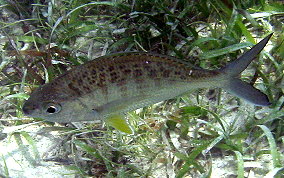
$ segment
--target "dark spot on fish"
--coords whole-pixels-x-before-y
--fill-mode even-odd
[[[117,77],[113,77],[115,78],[111,78],[110,81],[111,83],[115,83],[117,79]]]
[[[141,69],[137,69],[133,71],[134,77],[139,77],[143,75],[143,73]]]
[[[85,80],[87,76],[84,74],[82,74],[82,78]]]
[[[119,77],[118,76],[116,72],[112,72],[114,73],[110,73],[111,78],[111,82],[114,83],[116,82]]]
[[[97,75],[97,72],[94,68],[92,71],[92,75],[95,76]]]
[[[111,74],[110,72],[110,76],[117,76],[117,73],[116,72],[112,72]]]
[[[97,85],[100,87],[107,85],[106,84],[106,74],[105,73],[101,73],[99,76],[99,81]]]
[[[106,77],[105,73],[100,73],[99,78],[101,81],[105,81]]]
[[[140,84],[144,82],[144,79],[138,78],[135,80],[135,83]]]
[[[91,80],[97,80],[98,78],[98,76],[97,75],[93,76],[95,75],[90,75]]]
[[[166,78],[168,78],[170,76],[170,72],[172,71],[169,70],[165,70],[163,73],[163,77]]]
[[[177,75],[181,75],[181,72],[179,71],[175,71],[174,74]]]
[[[92,79],[89,75],[86,79],[87,82],[89,83]]]
[[[148,76],[153,78],[157,77],[157,73],[155,69],[153,69],[149,71]]]
[[[120,78],[117,82],[117,86],[122,86],[126,84],[126,79],[124,78]]]
[[[123,71],[125,75],[126,74],[130,74],[131,72],[131,70],[129,69],[127,69]]]
[[[55,80],[54,82],[55,86],[60,85],[61,85],[63,81],[62,82],[62,78],[59,79],[61,80]]]
[[[69,83],[68,85],[69,89],[70,89],[75,92],[79,97],[81,94],[80,90],[73,85],[73,83]]]
[[[144,62],[143,67],[146,71],[149,71],[153,68],[151,66],[146,63],[145,64]]]
[[[157,62],[157,65],[158,67],[163,65],[163,63],[161,62]]]
[[[87,91],[87,92],[91,91],[90,87],[87,86],[83,86],[83,89]]]
[[[106,86],[104,82],[100,82],[96,84],[98,85],[97,86],[101,88],[104,88]]]
[[[89,84],[93,84],[92,85],[96,83],[96,80],[95,79],[91,79],[89,82],[91,83]]]
[[[160,70],[162,73],[165,69],[163,66],[160,66]]]
[[[83,83],[82,79],[80,77],[77,81],[79,85],[82,85]]]
[[[109,66],[109,68],[108,68],[111,73],[115,68],[114,67],[114,66]]]
[[[135,68],[139,68],[141,66],[138,64],[134,64],[133,67]]]
[[[168,61],[170,59],[168,57],[164,56],[159,56],[159,58],[165,61]]]
[[[215,76],[220,74],[220,72],[218,71],[209,71],[211,72],[207,74],[210,76],[211,74],[211,76]]]
[[[125,65],[120,65],[119,68],[120,69],[122,70],[125,69]]]

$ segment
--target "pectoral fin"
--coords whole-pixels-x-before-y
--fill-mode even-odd
[[[113,114],[115,115],[112,115],[106,118],[106,123],[118,130],[125,133],[129,134],[133,134],[133,132],[131,128],[127,122],[124,117],[124,115],[117,114]]]

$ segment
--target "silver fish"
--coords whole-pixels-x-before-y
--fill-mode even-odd
[[[272,35],[272,34],[265,38],[240,57],[223,68],[218,70],[208,70],[196,68],[181,60],[168,56],[146,53],[134,52],[114,54],[100,57],[70,70],[55,79],[51,82],[41,86],[33,92],[28,100],[24,104],[23,111],[26,116],[42,118],[48,121],[64,123],[65,122],[91,121],[97,119],[103,119],[117,114],[121,114],[149,105],[181,95],[193,89],[213,87],[220,87],[237,96],[246,100],[254,105],[265,106],[271,105],[268,98],[265,94],[247,83],[240,80],[238,76],[262,50]]]

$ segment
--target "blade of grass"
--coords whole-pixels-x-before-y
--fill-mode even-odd
[[[284,110],[271,110],[273,111],[269,112],[267,116],[262,119],[258,121],[256,121],[256,124],[259,125],[267,123],[272,121],[278,118],[280,118],[284,116]]]
[[[260,26],[256,20],[250,15],[251,14],[247,12],[249,11],[242,9],[237,9],[237,11],[245,17],[252,25],[253,26],[256,28],[260,28]]]
[[[280,155],[278,151],[277,152],[277,148],[275,140],[272,133],[271,132],[265,125],[258,125],[258,127],[260,127],[263,131],[267,138],[269,143],[270,149],[271,154],[274,168],[280,167],[281,166],[280,159]]]
[[[279,167],[281,168],[275,168],[265,175],[264,178],[273,178],[271,177],[275,178],[279,178],[283,177],[283,173],[284,167]],[[282,175],[280,175],[278,174],[282,173]]]
[[[52,42],[52,38],[54,33],[56,29],[63,20],[63,19],[66,17],[62,16],[60,17],[59,17],[52,28],[50,35],[49,42],[50,44]]]
[[[2,60],[0,66],[0,71],[1,71],[9,64],[11,59],[6,57],[2,57],[1,60]]]
[[[222,128],[222,130],[220,129],[223,133],[225,137],[226,136],[227,138],[226,130],[224,125],[219,115],[216,113],[212,111],[205,108],[202,108],[208,111],[206,112],[209,112],[214,118],[215,119],[216,119],[218,123],[219,123]]]
[[[9,170],[5,159],[3,155],[1,155],[4,165],[4,175],[7,177],[9,177]],[[1,177],[1,173],[0,175]]]
[[[84,150],[89,154],[103,161],[109,173],[111,173],[113,169],[112,164],[111,166],[112,161],[107,158],[100,153],[99,150],[96,149],[88,145],[82,141],[78,140],[74,140],[73,143],[78,146]]]
[[[214,141],[210,143],[206,149],[202,151],[202,154],[205,155],[209,152],[207,151],[209,151],[217,144],[222,140],[224,139],[224,135],[221,135],[219,136],[213,140]]]
[[[66,36],[66,37],[63,41],[63,42],[66,41],[75,36],[84,34],[85,33],[89,32],[98,28],[98,26],[96,25],[86,25],[82,23],[82,26],[79,27],[75,29],[75,32],[74,30],[70,32],[68,36]]]
[[[3,100],[7,99],[11,99],[16,98],[25,100],[29,98],[29,95],[28,95],[24,93],[15,93],[17,94],[12,94],[7,96],[3,98]]]
[[[212,0],[208,2],[212,3],[213,7],[217,9],[215,10],[219,13],[220,17],[223,17],[223,19],[226,19],[227,16],[228,18],[231,13],[231,9],[228,8],[223,2],[224,1],[218,0]],[[220,11],[222,12],[219,12]]]
[[[38,164],[37,160],[34,159],[29,152],[28,148],[25,146],[21,137],[21,133],[16,132],[14,133],[13,134],[14,138],[22,154],[30,164],[34,167],[36,167]]]
[[[40,155],[38,150],[36,146],[36,144],[34,140],[27,132],[23,131],[19,133],[26,139],[29,144],[30,146],[31,144],[33,155],[34,153],[34,158],[36,162],[40,162]]]
[[[235,154],[237,159],[238,168],[237,175],[238,175],[237,178],[244,178],[244,164],[243,155],[238,151],[234,151]]]
[[[238,18],[238,14],[236,10],[234,9],[233,9],[230,20],[227,25],[226,32],[224,33],[228,36],[231,36],[232,32],[234,32],[234,28],[236,24]]]
[[[117,3],[109,1],[104,1],[100,2],[93,2],[85,4],[82,5],[75,8],[69,12],[66,16],[67,17],[77,10],[84,7],[94,5],[101,5],[116,6],[117,4]]]
[[[252,44],[247,42],[245,42],[243,43],[235,44],[224,48],[213,50],[212,50],[208,52],[202,53],[199,57],[202,59],[207,59],[223,55],[231,52],[236,51],[240,49],[245,48],[251,46],[252,46]]]
[[[194,148],[193,150],[188,156],[182,153],[176,152],[173,154],[186,162],[184,164],[178,172],[176,178],[180,178],[184,177],[185,174],[190,170],[190,166],[195,164],[197,163],[195,159],[202,151],[208,147],[208,143],[206,143],[204,144]]]
[[[199,177],[201,178],[211,178],[212,176],[211,177],[212,171],[212,166],[210,166],[210,170],[209,168],[208,172],[204,173]]]
[[[193,42],[188,42],[189,48],[188,46],[189,50],[196,46],[198,46],[203,43],[205,43],[211,41],[218,41],[218,39],[210,37],[202,37],[197,39]]]
[[[248,41],[254,44],[255,44],[255,41],[251,34],[243,23],[241,18],[238,18],[237,22],[235,23],[238,25],[241,30],[243,34],[247,39]]]
[[[48,42],[47,40],[39,37],[31,36],[17,36],[17,41],[22,41],[28,43],[32,42],[32,43],[36,42],[42,44],[47,44]]]
[[[258,67],[256,70],[261,78],[262,78],[263,82],[265,86],[270,86],[270,78],[268,78],[266,74],[264,74],[261,70],[260,71]],[[268,96],[269,100],[269,101],[273,101],[273,96],[272,91],[270,87],[266,87],[266,95]]]
[[[104,158],[98,153],[97,149],[94,148],[81,141],[77,140],[75,140],[73,141],[75,145],[79,146],[81,148],[89,154],[93,156],[98,159],[103,160]]]

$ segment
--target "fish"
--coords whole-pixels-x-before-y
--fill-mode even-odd
[[[124,118],[124,114],[130,111],[176,97],[184,94],[189,91],[201,88],[221,88],[238,97],[258,106],[268,106],[271,104],[266,94],[240,79],[239,76],[264,48],[272,35],[270,34],[237,59],[231,62],[224,67],[216,70],[211,70],[198,68],[183,60],[170,56],[163,55],[144,52],[129,52],[117,53],[99,57],[84,64],[77,66],[56,78],[52,81],[41,86],[35,90],[24,104],[22,108],[23,112],[26,116],[37,118],[41,118],[47,121],[62,123],[74,122],[91,121],[98,119],[105,121],[115,128],[127,133],[132,133]]]

